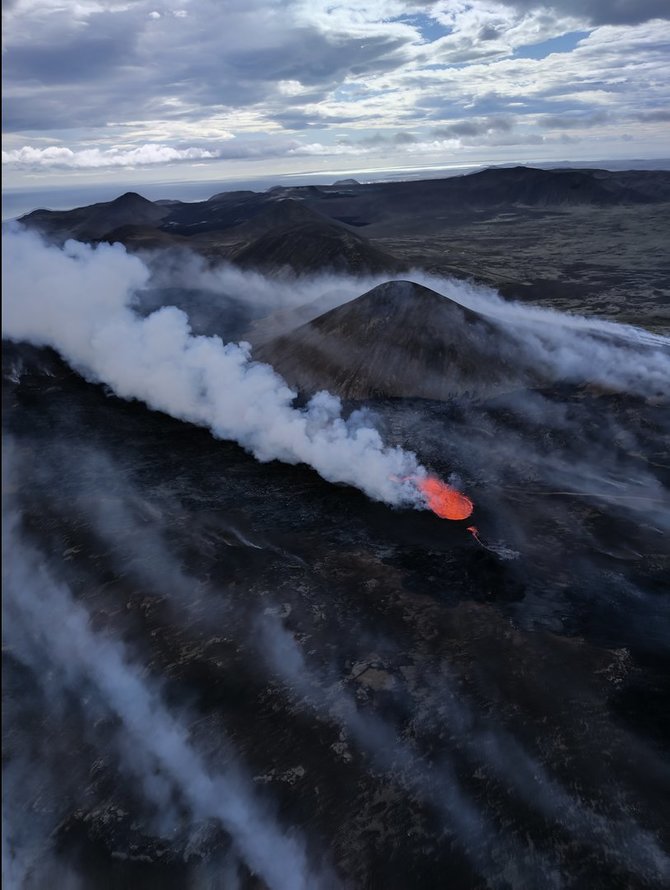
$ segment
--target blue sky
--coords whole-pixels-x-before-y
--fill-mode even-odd
[[[361,170],[395,166],[448,165],[620,157],[663,157],[670,154],[670,6],[663,0],[558,0],[550,7],[527,0],[434,0],[428,3],[405,0],[166,0],[4,0],[3,5],[3,180],[6,188],[66,184],[253,177],[309,170]]]

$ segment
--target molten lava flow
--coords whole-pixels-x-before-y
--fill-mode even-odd
[[[485,547],[479,536],[479,532],[476,526],[469,526],[466,531],[470,532],[475,539],[481,546]]]
[[[458,520],[466,519],[473,513],[474,505],[470,499],[436,477],[429,476],[415,481],[424,496],[428,506],[436,515],[443,519]]]
[[[501,543],[490,545],[485,544],[480,538],[479,531],[476,526],[469,526],[467,529],[481,547],[505,560],[513,560],[519,558],[520,552],[512,549]]]

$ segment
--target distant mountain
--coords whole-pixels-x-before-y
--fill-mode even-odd
[[[321,187],[319,196],[304,196],[308,206],[352,226],[365,227],[367,237],[435,232],[452,225],[484,218],[505,210],[532,209],[536,210],[555,209],[565,210],[577,206],[594,208],[621,205],[634,205],[670,202],[670,171],[617,171],[569,169],[547,170],[519,166],[511,168],[493,168],[461,176],[439,179],[373,183],[347,186],[346,190],[338,186]]]
[[[574,169],[560,169],[548,170],[519,166],[510,168],[491,168],[466,176],[444,181],[451,184],[451,192],[478,206],[492,206],[504,204],[515,204],[527,206],[559,206],[567,204],[587,204],[604,205],[624,203],[644,203],[670,199],[670,175],[662,171],[634,171],[612,172],[604,170]]]
[[[20,219],[23,224],[37,228],[46,235],[60,239],[75,238],[85,241],[100,239],[111,232],[125,226],[145,226],[157,227],[160,222],[174,210],[174,205],[158,205],[133,192],[128,192],[113,200],[67,211],[36,210]]]
[[[468,175],[439,179],[361,184],[353,180],[342,180],[332,186],[276,187],[260,194],[250,191],[222,192],[203,202],[152,202],[131,191],[112,201],[66,211],[36,210],[20,220],[56,237],[75,237],[87,240],[104,238],[125,226],[153,226],[169,236],[194,237],[214,233],[235,234],[235,240],[255,236],[266,230],[300,224],[327,223],[348,230],[366,227],[367,238],[403,230],[410,235],[426,229],[438,230],[449,224],[485,213],[498,213],[503,208],[564,208],[580,205],[591,207],[670,202],[670,172],[661,170],[612,171],[581,169],[539,169],[520,166],[509,168],[492,168]]]
[[[334,221],[300,200],[287,197],[281,188],[270,195],[242,192],[225,194],[195,205],[186,205],[163,202],[153,203],[134,193],[128,193],[111,202],[65,211],[37,210],[23,218],[22,222],[60,240],[72,237],[86,241],[119,242],[134,250],[151,250],[173,247],[189,247],[212,259],[226,259],[246,268],[256,268],[267,272],[288,269],[297,273],[328,271],[355,274],[401,271],[402,266],[399,261],[341,223]]]
[[[254,351],[254,358],[270,363],[292,385],[307,393],[325,388],[346,398],[361,399],[373,397],[413,397],[443,399],[465,394],[481,396],[516,387],[531,380],[531,375],[515,361],[515,349],[503,331],[492,321],[423,286],[408,281],[394,280],[380,285],[359,297],[314,319],[293,331],[262,344]]]
[[[271,228],[323,222],[348,230],[367,227],[366,237],[402,229],[411,234],[428,226],[437,231],[446,224],[486,212],[497,213],[503,208],[564,208],[577,205],[606,206],[670,202],[670,172],[661,170],[612,171],[581,169],[539,169],[520,166],[509,168],[493,168],[462,176],[439,179],[362,184],[350,179],[339,181],[332,186],[276,187],[260,194],[252,191],[222,192],[203,202],[152,202],[131,191],[112,201],[66,211],[35,210],[20,220],[53,236],[98,240],[125,226],[156,227],[169,236],[195,237],[214,232],[236,233],[240,238],[259,234]]]

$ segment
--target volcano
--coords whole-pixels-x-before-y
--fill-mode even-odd
[[[504,331],[493,321],[421,285],[406,280],[394,280],[378,285],[358,298],[325,313],[292,331],[261,344],[254,353],[255,358],[270,363],[292,385],[305,392],[314,392],[324,388],[345,398],[358,399],[373,397],[415,397],[441,400],[460,395],[478,396],[519,387],[527,372],[511,361],[512,345]]]

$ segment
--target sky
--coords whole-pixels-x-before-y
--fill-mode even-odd
[[[663,158],[670,155],[670,4],[665,0],[558,0],[549,7],[531,0],[435,0],[431,3],[408,0],[136,0],[3,0],[3,185],[5,189],[113,182],[229,179],[313,171],[371,170],[430,165],[463,166],[491,163],[630,158]]]

